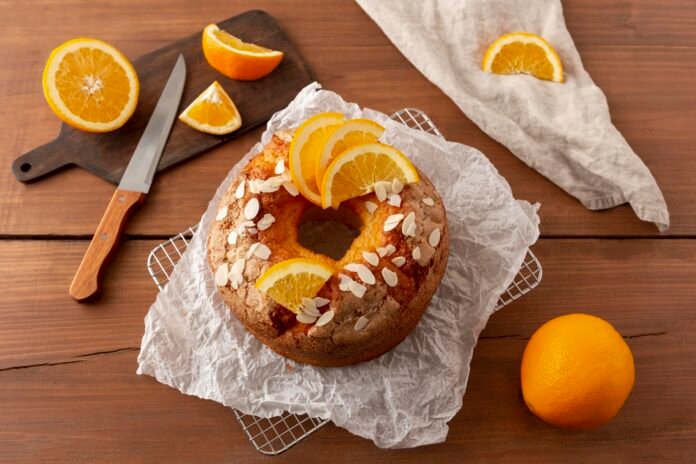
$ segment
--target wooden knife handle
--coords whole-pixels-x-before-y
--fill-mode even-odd
[[[139,205],[143,203],[145,197],[144,193],[122,190],[117,188],[103,216],[73,280],[69,292],[72,297],[79,302],[86,300],[98,293],[100,276],[106,264],[115,251],[127,220]]]

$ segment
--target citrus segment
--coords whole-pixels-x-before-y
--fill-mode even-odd
[[[316,166],[323,147],[328,137],[344,122],[345,118],[342,113],[320,113],[303,122],[296,131],[291,142],[289,153],[289,169],[293,181],[302,195],[310,201],[321,206],[321,196],[316,180]]]
[[[361,118],[347,121],[335,130],[327,139],[322,150],[316,166],[316,177],[317,185],[320,189],[323,177],[327,167],[339,154],[352,147],[357,145],[376,141],[381,136],[384,131],[384,127],[373,121]]]
[[[283,52],[273,50],[257,45],[245,42],[223,30],[219,29],[217,25],[211,24],[204,29],[202,37],[202,46],[205,58],[213,68],[230,78],[238,80],[255,80],[270,74],[279,64],[283,58]]]
[[[417,170],[406,156],[394,147],[380,142],[372,142],[350,148],[338,156],[328,167],[324,176],[321,192],[321,204],[323,208],[333,207],[337,208],[343,201],[364,195],[374,191],[374,184],[380,182],[387,182],[392,183],[394,179],[398,179],[403,185],[419,181]]]
[[[45,97],[53,112],[68,125],[83,130],[93,132],[108,132],[119,128],[128,120],[135,110],[139,92],[139,82],[135,71],[128,59],[111,45],[97,39],[81,38],[68,41],[53,50],[44,68],[42,83]]]
[[[218,82],[216,80],[204,91],[180,114],[179,119],[191,127],[202,132],[219,135],[230,133],[239,128],[242,123],[241,117],[233,101]]]
[[[563,83],[563,68],[560,58],[552,46],[543,38],[534,34],[522,32],[516,32],[502,35],[491,44],[485,53],[482,63],[482,70],[497,74],[528,74],[540,79]]]
[[[599,426],[609,421],[619,412],[631,391],[634,383],[634,363],[630,348],[620,334],[607,322],[597,317],[585,314],[569,314],[548,321],[533,334],[525,349],[521,366],[521,383],[524,400],[532,412],[544,421],[560,427],[581,429]]]
[[[271,298],[277,303],[293,312],[298,314],[302,305],[302,298],[313,298],[333,274],[333,269],[322,262],[305,258],[296,258],[280,262],[272,266],[260,276],[256,282],[256,288]]]

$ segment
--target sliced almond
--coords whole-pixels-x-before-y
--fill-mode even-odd
[[[382,269],[381,273],[384,280],[387,285],[391,287],[395,287],[398,283],[398,277],[396,273],[385,267],[385,268]]]
[[[387,192],[383,182],[378,182],[374,184],[374,191],[377,198],[379,202],[383,202],[387,197]]]
[[[369,201],[365,201],[365,206],[369,213],[372,214],[375,212],[378,206],[378,205],[373,202]]]
[[[349,291],[349,284],[354,280],[348,276],[344,274],[338,273],[339,283],[339,289],[342,291]]]
[[[391,185],[392,191],[393,193],[398,194],[403,190],[404,185],[398,178],[394,178]]]
[[[363,297],[367,289],[366,287],[353,280],[351,280],[348,285],[348,288],[356,297],[361,298]]]
[[[299,191],[295,185],[291,182],[286,182],[282,184],[285,189],[290,195],[294,197],[298,195],[299,195]]]
[[[276,164],[274,171],[274,173],[278,175],[282,174],[285,170],[285,165],[284,160],[280,159]]]
[[[389,199],[388,204],[397,207],[397,208],[401,206],[401,202],[402,202],[401,196],[395,193],[391,193],[393,194],[389,194]]]
[[[246,181],[242,180],[237,187],[235,191],[235,196],[237,199],[241,199],[244,197],[245,189],[245,182]]]
[[[419,247],[418,246],[414,248],[412,252],[412,258],[415,260],[419,260],[421,257],[421,251]]]
[[[227,239],[227,243],[230,245],[236,245],[238,237],[238,233],[234,230],[232,230],[228,235]]]
[[[359,278],[365,283],[371,285],[375,284],[376,280],[374,275],[367,266],[359,263],[350,263],[344,267],[344,269],[357,273]]]
[[[354,330],[356,331],[360,331],[366,327],[369,322],[369,319],[364,316],[361,316],[356,322],[354,326]]]
[[[439,244],[441,236],[440,230],[439,228],[435,228],[430,234],[428,239],[428,243],[433,247],[435,248]]]
[[[244,217],[249,220],[254,219],[259,212],[260,208],[260,204],[258,198],[251,198],[246,204],[244,208]]]
[[[383,228],[384,231],[387,232],[394,230],[398,225],[400,221],[404,218],[404,214],[393,214],[395,215],[390,215],[385,221]]]
[[[379,257],[376,253],[372,252],[363,251],[362,254],[363,258],[370,264],[376,267],[379,263]]]
[[[271,225],[275,222],[275,218],[272,214],[268,213],[267,213],[258,221],[256,227],[260,230],[262,231],[267,229],[271,227]]]
[[[401,256],[400,256],[392,259],[391,261],[395,266],[399,267],[403,266],[406,262],[406,258]]]
[[[435,203],[433,199],[429,197],[426,197],[422,199],[422,201],[423,203],[429,206],[434,206]]]
[[[271,251],[266,245],[262,244],[259,243],[257,247],[255,249],[253,253],[253,255],[263,260],[267,260],[270,256],[271,255]]]
[[[307,314],[314,317],[320,317],[321,315],[320,311],[318,310],[314,301],[312,298],[302,298],[302,311]]]
[[[248,259],[253,256],[256,250],[261,244],[257,242],[251,245],[247,251],[246,255],[246,259]]]
[[[256,235],[258,233],[258,229],[255,227],[251,227],[247,229],[247,233],[251,235]]]
[[[407,215],[402,224],[402,232],[405,236],[409,236],[409,231],[411,230],[411,226],[415,226],[415,212],[412,211]],[[413,230],[415,233],[415,228]]]
[[[222,263],[217,269],[214,276],[214,280],[216,285],[222,287],[226,286],[228,282],[228,278],[229,270],[227,263]]]
[[[301,312],[296,315],[296,320],[301,323],[306,324],[314,324],[317,319],[318,318],[309,315],[303,312]]]
[[[249,181],[249,191],[254,194],[256,194],[260,193],[260,188],[261,184],[265,181],[258,179],[253,179]]]
[[[389,244],[385,247],[386,251],[386,256],[391,256],[396,250],[395,246],[391,244]]]
[[[219,209],[217,213],[216,218],[217,221],[221,221],[225,219],[227,217],[228,211],[228,206],[226,205]]]
[[[329,310],[321,315],[316,322],[315,325],[319,327],[323,326],[327,324],[332,320],[334,316],[334,312],[333,310]]]
[[[330,300],[325,298],[319,297],[314,297],[315,306],[318,308],[320,308],[330,303]]]
[[[230,269],[230,273],[236,273],[241,275],[243,273],[245,266],[245,261],[242,257],[234,262]]]
[[[406,236],[415,237],[416,235],[417,227],[416,223],[412,223],[409,227],[406,233]]]

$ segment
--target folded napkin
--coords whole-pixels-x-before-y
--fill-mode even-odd
[[[502,144],[529,166],[535,169],[592,210],[609,208],[628,202],[640,219],[654,223],[661,232],[669,228],[669,214],[662,194],[650,172],[611,122],[606,98],[585,70],[565,23],[560,0],[425,0],[404,2],[399,0],[356,0],[414,66],[453,100],[462,111],[487,134]],[[502,76],[481,72],[480,64],[485,50],[499,36],[506,32],[533,32],[547,39],[559,53],[565,69],[565,83],[557,84],[522,75]]]

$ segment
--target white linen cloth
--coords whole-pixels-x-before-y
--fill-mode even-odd
[[[513,198],[510,188],[483,154],[476,150],[396,123],[381,113],[350,104],[315,83],[303,89],[288,107],[272,116],[260,142],[232,168],[208,206],[197,231],[167,284],[147,313],[137,373],[148,375],[187,394],[213,400],[255,416],[272,417],[287,411],[330,419],[336,424],[385,448],[410,447],[445,441],[449,421],[461,407],[469,373],[469,364],[476,341],[499,297],[516,275],[530,246],[539,237],[537,207]],[[277,355],[251,335],[225,305],[216,288],[207,261],[207,237],[221,197],[240,170],[278,130],[295,128],[305,119],[321,111],[343,112],[348,118],[367,117],[379,122],[387,128],[381,139],[401,149],[433,182],[445,203],[450,231],[450,254],[446,274],[417,328],[395,349],[372,361],[343,368],[321,368],[299,364]]]
[[[505,146],[514,154],[592,210],[606,209],[628,202],[640,219],[654,223],[661,232],[669,228],[669,214],[662,194],[651,173],[611,122],[607,101],[584,68],[577,50],[565,24],[560,0],[355,0],[411,63],[455,102],[460,109],[487,134]],[[511,32],[532,32],[547,39],[559,54],[565,70],[565,83],[558,84],[523,75],[502,76],[483,72],[480,66],[485,49],[499,36]]]

